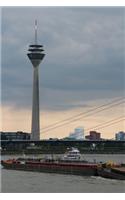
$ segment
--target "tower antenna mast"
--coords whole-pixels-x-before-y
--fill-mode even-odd
[[[37,20],[35,20],[35,43],[37,46]]]

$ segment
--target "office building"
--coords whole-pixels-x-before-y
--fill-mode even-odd
[[[125,140],[125,132],[121,131],[115,134],[115,138],[117,141],[121,141]]]
[[[12,140],[10,141],[21,140],[30,140],[30,135],[31,134],[20,131],[17,131],[19,132],[0,132],[0,137],[1,141],[6,140],[10,140],[8,141]]]
[[[90,140],[101,140],[101,133],[99,133],[95,131],[90,131],[89,135],[85,136],[85,139]]]
[[[74,132],[70,133],[68,138],[70,139],[77,140],[84,140],[84,128],[82,127],[78,127],[74,129]]]

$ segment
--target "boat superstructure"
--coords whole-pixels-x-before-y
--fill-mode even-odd
[[[64,155],[62,158],[62,160],[63,160],[66,161],[64,160],[69,161],[80,161],[81,160],[81,156],[80,152],[77,148],[71,147],[73,148],[69,149],[68,150]]]

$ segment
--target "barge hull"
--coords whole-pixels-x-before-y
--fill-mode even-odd
[[[70,165],[64,164],[63,165],[61,164],[45,163],[39,164],[22,164],[14,163],[8,164],[10,163],[5,163],[3,160],[1,163],[2,165],[5,169],[16,170],[28,171],[39,172],[53,173],[64,174],[80,175],[87,176],[93,176],[97,175],[97,167],[95,166],[87,165],[74,165],[68,164]]]

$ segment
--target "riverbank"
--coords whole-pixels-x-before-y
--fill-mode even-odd
[[[68,148],[74,147],[79,149],[80,153],[85,154],[125,154],[125,141],[116,141],[112,140],[100,141],[86,141],[88,140],[80,141],[73,141],[51,140],[29,141],[31,140],[23,141],[13,141],[7,140],[9,141],[1,141],[1,153],[2,155],[9,154],[24,154],[22,153],[29,154],[64,154]]]
[[[28,155],[32,155],[43,154],[41,155],[48,154],[60,154],[60,155],[64,153],[55,151],[51,152],[52,151],[34,151],[36,150],[29,151],[23,150],[21,151],[1,151],[0,154],[3,155],[24,155],[22,154]],[[112,151],[82,151],[82,154],[103,154],[101,155],[105,154],[109,155],[110,154],[114,155],[114,154],[118,155],[119,154],[125,155],[125,152],[123,151],[118,151],[116,152]]]

